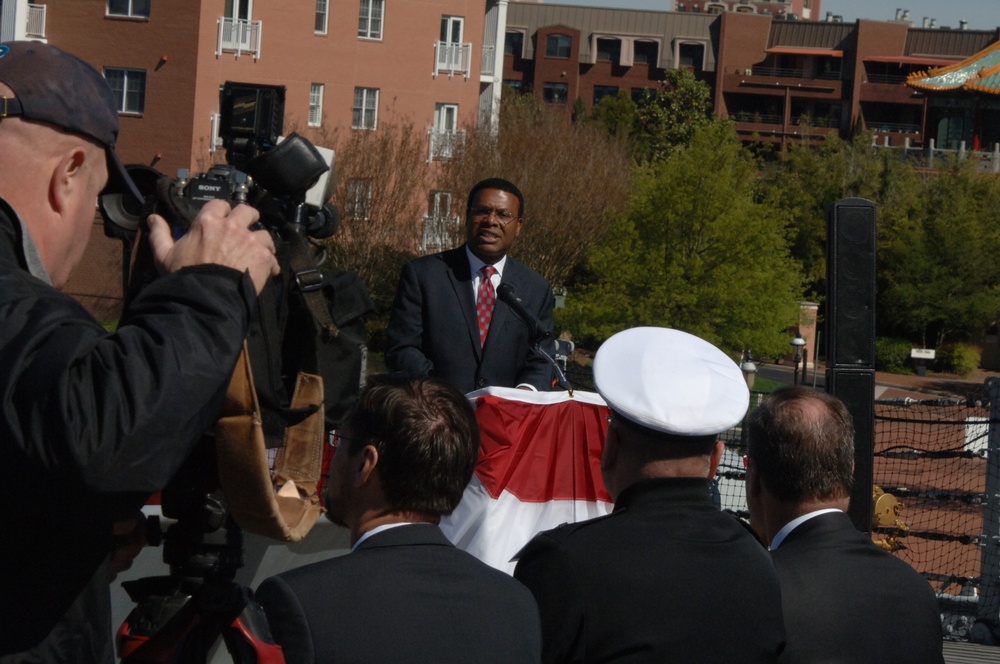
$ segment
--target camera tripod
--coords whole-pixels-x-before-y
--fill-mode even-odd
[[[284,664],[283,650],[272,640],[263,609],[251,598],[249,589],[233,581],[236,572],[243,564],[242,531],[226,510],[216,480],[214,453],[198,454],[198,449],[180,473],[162,493],[163,515],[177,515],[177,521],[171,524],[162,535],[165,562],[170,566],[170,576],[147,577],[122,584],[136,605],[117,632],[116,644],[122,664],[206,664],[211,650],[221,637],[235,664]],[[159,544],[161,530],[158,517],[151,517],[150,539],[152,544]]]

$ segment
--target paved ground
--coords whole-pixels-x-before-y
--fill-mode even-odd
[[[875,395],[877,399],[899,398],[928,399],[954,397],[966,397],[982,388],[986,379],[992,377],[1000,377],[1000,373],[979,370],[965,377],[948,374],[928,373],[925,377],[914,374],[894,374],[883,372],[876,372],[875,377],[876,388]],[[785,383],[791,383],[793,379],[793,370],[790,365],[768,364],[760,363],[758,367],[758,376]],[[825,383],[825,368],[820,366],[814,371],[811,366],[799,380],[806,384],[822,388]]]

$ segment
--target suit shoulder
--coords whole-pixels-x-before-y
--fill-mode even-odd
[[[521,278],[542,283],[548,285],[549,283],[547,279],[539,273],[525,264],[508,255],[507,260],[508,262],[507,269],[513,268],[517,272]]]

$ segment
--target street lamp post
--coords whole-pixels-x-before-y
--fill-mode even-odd
[[[744,351],[740,368],[752,397],[752,393],[757,369],[756,365],[753,361],[750,351]],[[742,450],[746,450],[748,442],[747,439],[746,416],[741,426],[740,439]]]
[[[790,342],[794,349],[794,354],[793,359],[794,363],[793,378],[793,385],[799,385],[799,366],[803,359],[803,349],[807,342],[797,333],[795,337]],[[803,375],[805,373],[803,369]]]

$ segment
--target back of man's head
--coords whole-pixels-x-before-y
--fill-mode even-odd
[[[379,453],[376,469],[386,501],[392,510],[438,515],[449,515],[459,503],[477,462],[480,442],[479,432],[474,413],[466,397],[444,381],[433,378],[398,380],[385,376],[372,377],[360,400],[348,415],[344,427],[352,432],[353,438],[349,442],[349,452],[353,455],[367,445],[373,445]]]
[[[842,500],[850,496],[853,483],[854,435],[851,416],[843,402],[828,393],[805,387],[797,386],[781,388],[773,392],[748,418],[748,455],[753,461],[763,486],[779,501],[792,504],[810,501]]]

